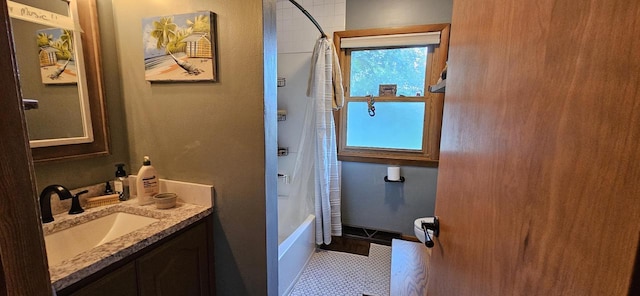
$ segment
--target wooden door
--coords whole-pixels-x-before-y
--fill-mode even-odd
[[[441,232],[430,261],[428,295],[625,295],[629,292],[637,252],[640,228],[640,2],[623,0],[543,1],[482,0],[454,2],[436,206],[436,213],[441,219]]]
[[[44,244],[36,197],[32,159],[24,119],[12,46],[6,1],[1,1],[0,6],[0,270],[0,295],[51,295],[51,286],[46,259]]]

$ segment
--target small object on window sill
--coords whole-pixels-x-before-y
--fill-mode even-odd
[[[446,83],[446,79],[438,83],[439,84],[429,86],[429,92],[434,93],[445,93]]]
[[[397,90],[397,85],[395,84],[380,84],[379,87],[379,95],[380,97],[387,96],[396,96]]]
[[[277,80],[277,87],[282,87],[286,86],[286,79],[283,77],[278,77]]]
[[[385,182],[399,183],[403,183],[405,182],[405,178],[401,176],[399,180],[389,180],[387,176],[385,176],[384,179]]]

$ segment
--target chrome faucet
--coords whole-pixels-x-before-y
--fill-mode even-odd
[[[40,207],[42,218],[42,223],[48,223],[54,221],[51,209],[51,194],[55,192],[61,200],[72,199],[72,204],[70,209],[69,214],[78,214],[84,212],[79,202],[79,195],[89,192],[87,190],[81,191],[74,195],[72,195],[68,189],[61,185],[50,185],[43,189],[40,195]]]

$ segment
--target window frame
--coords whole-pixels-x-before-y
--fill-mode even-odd
[[[429,85],[435,85],[439,79],[440,73],[446,64],[448,51],[450,24],[434,24],[392,28],[353,30],[334,32],[334,40],[342,72],[345,94],[344,107],[340,110],[334,112],[338,146],[338,160],[345,161],[378,163],[387,164],[437,167],[439,158],[439,150],[444,97],[444,93],[431,93],[427,90]],[[376,102],[425,102],[425,112],[423,132],[423,143],[421,151],[411,150],[358,147],[346,147],[346,118],[348,111],[348,103],[366,101],[366,97],[350,97],[350,80],[351,52],[355,49],[340,49],[341,38],[417,33],[427,33],[429,32],[440,32],[440,45],[429,45],[434,48],[429,50],[427,57],[427,66],[425,76],[425,88],[423,96],[405,97],[374,97]],[[376,49],[382,49],[390,47],[379,47]]]

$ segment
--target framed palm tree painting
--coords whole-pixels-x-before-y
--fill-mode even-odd
[[[144,18],[142,22],[143,30],[143,39],[145,66],[145,80],[153,82],[192,81],[217,81],[216,64],[216,50],[215,13],[207,11],[200,12]]]
[[[77,83],[77,75],[76,64],[74,60],[74,47],[73,32],[69,30],[57,28],[50,28],[36,31],[36,40],[38,48],[38,56],[40,67],[41,79],[44,84],[73,84]]]

